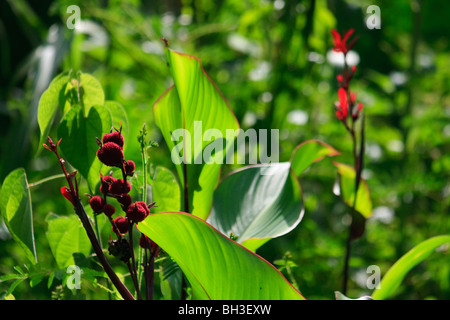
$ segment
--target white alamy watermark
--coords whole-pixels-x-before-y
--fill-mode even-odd
[[[366,24],[367,28],[371,30],[374,29],[381,29],[381,11],[379,6],[375,5],[369,5],[365,13],[369,15],[366,19]]]
[[[174,164],[259,164],[270,164],[279,162],[279,129],[260,129],[258,130],[251,128],[245,131],[241,129],[226,129],[224,134],[221,130],[212,128],[203,131],[202,121],[194,121],[194,125],[193,132],[182,128],[174,130],[171,137],[172,141],[177,143],[171,151],[171,158]]]
[[[375,265],[369,265],[366,271],[369,275],[366,281],[366,284],[367,288],[372,290],[375,289],[379,289],[380,287],[381,275],[381,271],[379,266]]]
[[[67,7],[66,13],[71,14],[66,21],[66,25],[68,29],[72,30],[75,29],[79,29],[81,24],[81,11],[79,6],[75,5],[71,5]]]
[[[71,290],[76,289],[81,289],[81,275],[83,272],[79,266],[75,265],[71,265],[66,269],[66,273],[71,274],[71,275],[67,278],[66,283],[67,288]]]

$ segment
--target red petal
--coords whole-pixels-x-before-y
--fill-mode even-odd
[[[74,204],[73,198],[68,188],[66,187],[61,187],[60,190],[63,196],[73,204]]]
[[[344,36],[342,40],[342,42],[346,43],[350,36],[354,33],[354,29],[352,27],[351,29],[347,31],[347,32]]]
[[[347,109],[347,93],[344,88],[339,88],[338,93],[339,100],[341,108],[346,109]]]
[[[333,36],[334,40],[334,41],[339,42],[340,42],[341,38],[339,33],[334,29],[332,29],[331,32]]]

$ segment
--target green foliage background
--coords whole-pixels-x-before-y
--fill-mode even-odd
[[[90,73],[102,83],[106,99],[117,101],[124,106],[130,123],[127,156],[139,163],[141,158],[136,137],[144,122],[148,125],[151,138],[161,146],[152,150],[150,162],[155,166],[162,165],[175,170],[159,130],[153,124],[152,105],[172,82],[165,60],[162,37],[168,39],[173,49],[201,58],[205,69],[226,97],[242,128],[280,128],[280,161],[288,161],[293,149],[307,139],[320,139],[341,152],[339,162],[352,163],[349,136],[334,115],[333,103],[337,100],[337,68],[327,58],[332,46],[330,30],[334,28],[342,32],[354,27],[360,38],[355,48],[360,60],[353,87],[366,109],[366,154],[364,175],[371,191],[374,213],[368,221],[365,236],[354,243],[351,262],[351,280],[347,296],[354,297],[372,293],[366,288],[367,266],[378,265],[383,273],[401,256],[419,242],[436,235],[449,233],[450,173],[450,44],[448,36],[449,3],[433,1],[345,1],[231,0],[209,1],[202,0],[158,1],[142,0],[78,1],[74,0],[16,1],[0,1],[0,182],[15,168],[25,167],[29,184],[59,172],[58,164],[41,149],[37,124],[37,107],[40,96],[54,76],[68,69]],[[334,299],[334,291],[341,289],[343,260],[348,220],[346,208],[332,192],[336,176],[330,159],[326,159],[303,175],[302,182],[306,211],[301,225],[287,235],[270,241],[257,252],[273,264],[289,254],[293,278],[307,299]],[[408,274],[395,297],[399,299],[450,299],[450,263],[448,247],[443,247],[440,254],[434,254]],[[72,209],[59,193],[60,179],[32,187],[36,249],[40,266],[58,268],[46,240],[47,214],[73,215]],[[22,265],[26,259],[2,223],[0,230],[0,275],[14,273],[14,266]],[[33,286],[24,281],[13,293],[18,299],[49,299],[57,283],[48,288],[46,281]],[[367,6],[377,4],[381,8],[382,29],[366,29]],[[66,27],[67,9],[72,4],[81,8],[82,29],[77,32]],[[91,299],[108,297],[103,291],[87,290],[82,293]],[[226,166],[224,174],[238,166]],[[2,282],[0,291],[6,290],[8,283]],[[44,267],[39,276],[48,276]]]

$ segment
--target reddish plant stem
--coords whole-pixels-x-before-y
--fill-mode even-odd
[[[349,103],[348,112],[352,120],[351,126],[350,128],[345,120],[344,124],[347,130],[351,135],[353,150],[354,165],[355,175],[355,194],[352,205],[351,209],[351,220],[349,226],[348,234],[346,242],[346,249],[344,261],[343,278],[343,285],[342,292],[345,296],[348,286],[349,262],[351,255],[351,243],[353,239],[352,229],[353,225],[354,219],[355,214],[357,214],[356,209],[356,205],[357,193],[359,186],[362,167],[362,159],[358,156],[357,145],[357,139],[355,131],[355,123],[356,119],[353,117],[354,111],[354,102],[352,101],[349,87],[350,87],[349,81],[347,81],[349,72],[347,63],[346,58],[346,53],[344,53],[344,74],[343,78],[344,80],[343,87],[346,92],[347,96],[347,100]],[[363,157],[362,153],[360,156]]]
[[[133,222],[129,222],[129,242],[131,257],[131,267],[129,263],[127,263],[130,271],[130,274],[132,278],[136,291],[139,300],[143,299],[142,298],[137,278],[136,265],[134,252],[133,245],[133,236],[132,232],[133,228]]]
[[[135,298],[130,292],[127,287],[123,284],[116,274],[107,260],[100,245],[93,229],[89,221],[88,217],[82,204],[79,198],[74,200],[75,204],[74,208],[81,221],[96,254],[103,268],[114,285],[125,300],[135,300]]]
[[[184,212],[189,213],[189,196],[188,187],[187,170],[187,166],[185,162],[183,165],[184,187],[183,185],[184,197]],[[180,299],[182,300],[186,300],[187,296],[187,284],[183,273],[182,272],[181,279],[181,288]]]

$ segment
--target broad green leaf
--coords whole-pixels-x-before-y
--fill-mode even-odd
[[[122,125],[122,131],[121,131],[124,138],[125,143],[124,146],[124,150],[126,150],[128,144],[127,143],[129,135],[129,124],[127,115],[125,110],[122,105],[115,101],[111,101],[107,100],[109,101],[105,101],[104,105],[109,111],[111,115],[112,121],[112,125],[113,127],[119,129]],[[102,133],[107,133],[110,131]]]
[[[183,188],[185,183],[183,165],[185,164],[186,178],[189,194],[189,212],[203,219],[207,217],[211,208],[213,193],[219,179],[221,163],[223,162],[226,152],[230,147],[238,133],[239,125],[234,115],[223,96],[204,70],[200,60],[194,57],[167,49],[167,59],[174,83],[158,100],[154,105],[154,116],[156,124],[160,129],[171,152],[172,159],[176,164],[179,177]]]
[[[63,268],[74,264],[73,254],[78,252],[86,256],[90,253],[91,245],[86,233],[79,219],[76,215],[66,216],[58,216],[54,214],[49,214],[46,219],[48,223],[48,230],[46,234],[50,248],[59,268]]]
[[[156,168],[151,184],[152,188],[152,199],[156,202],[156,206],[152,208],[152,212],[179,211],[181,202],[180,193],[180,189],[177,181],[174,175],[169,169],[160,166]]]
[[[95,155],[99,147],[96,142],[96,136],[100,139],[105,132],[110,132],[111,126],[111,116],[107,108],[100,106],[92,106],[87,117],[84,116],[83,109],[79,106],[73,106],[65,115],[60,124],[58,130],[58,135],[62,139],[60,146],[66,161],[70,163],[87,181],[91,192],[94,192],[96,186],[99,182],[99,172],[109,169],[101,163]]]
[[[34,264],[37,264],[37,259],[34,234],[31,196],[28,184],[26,173],[22,167],[11,172],[5,179],[2,186],[0,194],[0,209],[7,227],[14,239],[24,250],[28,259]]]
[[[339,176],[340,180],[340,192],[342,197],[346,203],[349,207],[353,207],[355,196],[355,182],[356,174],[354,168],[348,165],[336,162],[333,162],[338,169]],[[365,219],[369,218],[372,214],[372,203],[368,186],[365,180],[361,178],[361,181],[358,189],[355,207],[356,211],[360,213]]]
[[[149,215],[144,221],[139,223],[139,230],[148,236],[173,258],[182,269],[192,287],[193,299],[204,300],[210,299],[215,300],[226,299],[243,300],[256,300],[261,299],[272,300],[300,300],[304,298],[283,276],[278,270],[264,259],[231,240],[201,219],[190,214],[178,212],[163,212]]]
[[[436,248],[450,242],[450,235],[442,235],[433,237],[422,242],[417,245],[404,255],[390,268],[382,279],[379,289],[375,290],[372,295],[372,298],[376,300],[381,300],[386,299],[392,296],[400,285],[407,273],[414,267],[421,262],[425,260],[428,256],[434,252]]]
[[[326,156],[335,156],[340,153],[327,144],[323,142],[316,140],[308,140],[297,146],[293,152],[290,160],[292,169],[298,177],[312,164],[321,160]]]
[[[229,236],[233,234],[237,238],[237,242],[247,246],[246,241],[249,240],[249,247],[253,249],[268,238],[278,237],[287,233],[297,226],[304,214],[301,189],[297,179],[293,173],[289,162],[284,162],[267,165],[261,165],[249,166],[236,171],[225,178],[217,188],[214,194],[213,208],[208,219],[209,223],[223,233]],[[261,239],[258,243],[251,241],[253,239]]]
[[[39,102],[38,109],[38,123],[40,130],[40,145],[45,143],[58,108],[63,108],[65,103],[64,95],[64,91],[68,82],[69,82],[70,78],[69,72],[64,72],[53,79],[46,91],[42,95]]]
[[[78,72],[75,79],[73,79],[66,85],[64,94],[65,96],[65,100],[64,113],[67,113],[73,105],[80,105],[84,110],[84,114],[86,117],[89,113],[92,106],[98,105],[103,106],[105,102],[104,92],[100,83],[96,78],[91,75],[86,73]]]

